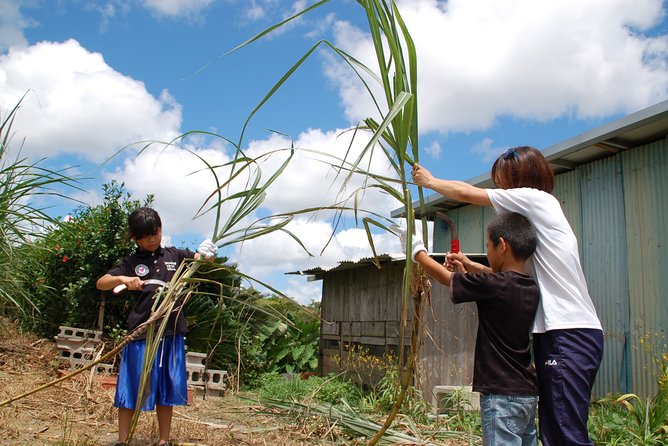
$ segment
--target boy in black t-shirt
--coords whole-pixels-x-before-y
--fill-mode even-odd
[[[473,390],[481,393],[481,414],[484,446],[501,445],[533,446],[537,444],[535,421],[538,388],[536,372],[531,362],[530,347],[530,334],[539,299],[539,289],[534,279],[523,271],[525,262],[534,252],[537,244],[536,230],[527,218],[517,213],[506,213],[500,215],[488,225],[486,245],[488,258],[492,273],[464,273],[462,264],[458,262],[444,266],[435,261],[427,254],[420,232],[413,237],[412,250],[412,260],[420,263],[429,276],[443,284],[451,287],[451,297],[454,303],[476,302],[479,322],[475,349]],[[405,231],[395,228],[402,240],[402,249],[406,250]]]

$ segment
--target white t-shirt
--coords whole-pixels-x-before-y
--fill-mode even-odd
[[[529,219],[535,227],[538,235],[538,244],[535,254],[526,262],[526,272],[537,280],[541,292],[541,296],[533,327],[533,333],[543,333],[550,330],[574,328],[584,328],[603,329],[589,294],[579,258],[577,240],[565,216],[558,200],[552,194],[532,188],[516,188],[514,189],[487,189],[488,197],[497,213],[512,212],[520,213]]]

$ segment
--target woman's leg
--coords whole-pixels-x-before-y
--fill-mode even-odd
[[[589,329],[568,329],[551,331],[534,335],[534,354],[539,383],[539,432],[543,446],[589,446],[593,445],[588,435],[587,424],[592,387],[601,362],[603,349],[603,336],[601,330]]]

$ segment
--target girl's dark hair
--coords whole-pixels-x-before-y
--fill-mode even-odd
[[[532,147],[526,146],[522,146],[509,149],[495,161],[491,171],[491,177],[494,183],[498,188],[505,189],[526,187],[538,189],[552,194],[554,187],[554,174],[548,162],[541,152]]]
[[[525,260],[529,258],[535,251],[538,243],[537,235],[534,225],[525,217],[517,212],[499,214],[487,227],[488,235],[491,242],[496,246],[500,243],[500,238],[503,238],[511,247],[514,257],[518,259]]]
[[[127,238],[136,240],[156,234],[161,229],[162,225],[159,214],[154,209],[147,207],[140,207],[131,213],[128,218],[128,227]]]

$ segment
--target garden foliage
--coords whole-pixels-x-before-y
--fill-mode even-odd
[[[26,274],[31,274],[34,279],[28,286],[34,305],[33,310],[23,318],[24,324],[41,335],[50,337],[57,333],[60,324],[85,328],[96,328],[103,295],[96,287],[96,281],[121,258],[134,251],[134,242],[126,239],[127,215],[142,203],[137,200],[132,200],[122,184],[112,182],[103,186],[104,197],[102,204],[95,206],[79,206],[69,215],[49,227],[43,238],[22,248],[23,267]],[[104,327],[125,326],[131,304],[129,295],[119,295],[111,299],[105,299],[104,312]],[[150,205],[153,197],[147,196],[142,205]]]

